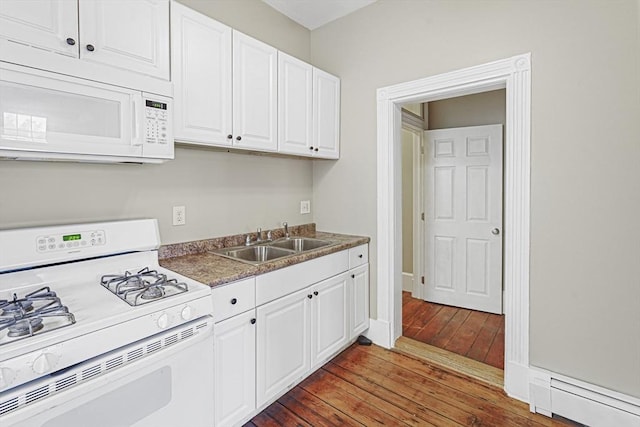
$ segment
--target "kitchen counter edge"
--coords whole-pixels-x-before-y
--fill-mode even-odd
[[[370,237],[324,232],[315,232],[291,237],[308,237],[331,241],[332,245],[281,258],[258,265],[253,265],[229,259],[207,251],[160,259],[161,266],[182,275],[212,287],[220,286],[243,279],[263,274],[333,253],[362,245],[370,242]]]

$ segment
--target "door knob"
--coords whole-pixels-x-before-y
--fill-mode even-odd
[[[492,229],[491,233],[494,235],[499,235],[500,233],[500,232],[499,228],[496,228]]]

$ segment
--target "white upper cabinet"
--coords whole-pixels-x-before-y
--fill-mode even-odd
[[[174,126],[175,139],[179,141],[210,145],[232,145],[232,73],[231,28],[192,10],[174,1],[171,12],[172,32],[172,80],[174,84],[174,102],[175,107]]]
[[[282,52],[278,52],[278,149],[280,153],[310,156],[313,152],[312,141],[312,66]]]
[[[340,104],[340,79],[317,68],[313,68],[313,147],[318,157],[334,159],[339,159]]]
[[[79,0],[80,55],[82,59],[125,69],[163,79],[169,80],[169,3],[165,0]]]
[[[76,1],[60,0],[1,0],[0,5],[0,36],[11,41],[72,57],[78,57],[78,5]]]
[[[277,152],[277,49],[234,30],[233,35],[233,133],[235,148]]]
[[[162,95],[171,96],[172,88],[170,82],[169,0],[0,0],[0,60],[40,69]]]
[[[178,142],[205,145],[333,159],[339,159],[340,95],[340,80],[336,77],[207,17],[176,2],[171,2],[171,25],[172,52],[171,57],[172,80],[174,84],[175,118],[175,137]]]

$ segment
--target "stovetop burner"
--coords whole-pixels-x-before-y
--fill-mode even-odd
[[[29,318],[20,320],[16,322],[8,327],[8,337],[18,337],[22,336],[31,335],[40,330],[44,327],[42,318],[35,317],[37,318]]]
[[[22,338],[35,335],[38,331],[47,332],[76,323],[75,319],[66,306],[62,305],[60,298],[48,287],[43,287],[20,298],[14,292],[12,300],[0,300],[0,332],[7,330],[7,337],[14,338]],[[0,340],[0,345],[6,343]],[[47,319],[57,320],[51,322]]]
[[[188,291],[188,287],[185,283],[179,282],[175,279],[169,279],[166,275],[146,267],[133,274],[127,270],[124,274],[116,275],[104,275],[101,279],[101,284],[123,300],[133,306],[136,306],[164,298],[183,293]]]

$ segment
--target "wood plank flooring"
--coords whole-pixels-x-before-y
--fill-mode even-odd
[[[405,355],[376,346],[363,346],[353,345],[332,360],[255,417],[245,425],[251,427],[274,426],[453,426],[554,426],[567,424],[536,414],[530,414],[528,405],[510,398],[501,389],[484,384],[464,375]]]
[[[498,315],[432,303],[413,298],[409,292],[403,292],[403,336],[464,356],[500,369],[504,369],[504,315]]]

